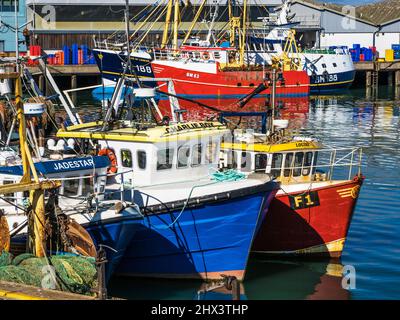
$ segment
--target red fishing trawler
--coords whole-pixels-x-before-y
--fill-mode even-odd
[[[227,164],[243,172],[251,172],[271,174],[281,183],[281,187],[272,203],[253,244],[252,252],[274,255],[295,256],[322,256],[337,257],[341,256],[362,183],[364,179],[360,171],[362,153],[360,148],[347,149],[324,149],[321,143],[313,139],[299,136],[285,136],[282,129],[269,136],[263,135],[235,135],[233,142],[224,142],[223,167]]]
[[[244,67],[234,67],[229,64],[230,54],[236,51],[219,48],[185,48],[176,51],[166,50],[156,50],[154,53],[155,58],[151,63],[155,78],[166,78],[171,79],[176,93],[178,96],[203,100],[228,99],[239,99],[254,92],[257,87],[261,84],[265,84],[265,89],[258,92],[257,97],[267,97],[271,95],[272,91],[272,85],[268,83],[268,79],[272,78],[272,68],[263,68],[262,66]],[[276,96],[288,98],[301,97],[307,97],[309,94],[309,77],[305,71],[287,70],[289,71],[282,71],[276,83]],[[168,92],[168,85],[159,83],[161,91]]]

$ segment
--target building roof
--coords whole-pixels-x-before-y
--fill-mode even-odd
[[[397,22],[400,21],[400,17],[397,17],[397,18],[384,22],[380,24],[382,26],[386,26]]]
[[[341,11],[338,11],[340,10],[338,9],[343,7],[329,4],[328,5],[315,3],[317,2],[306,0],[308,1],[300,0],[293,0],[292,3],[293,4],[297,3],[314,9],[320,11],[326,11],[343,16],[348,16],[348,14],[346,14]],[[359,17],[355,16],[351,16],[354,20],[370,25],[374,26],[376,25],[372,22],[368,20],[362,19]]]

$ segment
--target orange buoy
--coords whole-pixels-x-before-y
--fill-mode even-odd
[[[107,173],[117,173],[118,169],[117,168],[117,159],[115,154],[113,150],[112,149],[104,148],[106,149],[101,149],[98,154],[100,156],[107,156],[109,159],[111,164],[112,165],[108,168]]]

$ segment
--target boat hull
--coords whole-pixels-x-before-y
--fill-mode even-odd
[[[269,213],[266,217],[252,247],[253,252],[270,255],[291,256],[340,257],[342,253],[362,182],[362,178],[357,178],[343,183],[330,185],[326,187],[313,188],[290,193],[279,192],[271,204]],[[295,209],[297,196],[297,206],[303,206],[308,202],[314,202],[312,206]],[[311,198],[306,198],[308,193]]]
[[[265,75],[263,71],[222,71],[217,68],[214,72],[206,72],[202,71],[202,64],[198,62],[198,66],[191,68],[179,65],[174,66],[170,61],[164,62],[152,61],[152,67],[156,78],[171,78],[173,82],[175,91],[177,95],[187,98],[194,98],[202,100],[207,99],[239,99],[253,92],[260,83],[263,83]],[[285,85],[278,84],[276,90],[276,96],[291,98],[309,96],[309,78],[305,71],[286,71],[282,73],[285,80]],[[271,88],[268,88],[256,96],[269,97],[271,94]],[[168,87],[164,85],[159,89],[163,92],[167,92]]]
[[[310,76],[310,94],[314,95],[319,94],[328,93],[338,91],[349,88],[352,84],[354,80],[355,76],[355,70],[349,71],[329,74],[329,76],[325,78],[324,76],[320,75],[314,76]]]
[[[171,278],[220,279],[222,274],[234,276],[241,280],[244,278],[249,252],[255,235],[277,190],[275,183],[270,183],[267,190],[260,191],[237,198],[207,203],[191,208],[185,209],[181,214],[181,209],[147,215],[143,218],[127,218],[130,220],[128,232],[132,237],[115,272],[120,275],[144,277]],[[107,234],[114,232],[109,228],[115,228],[115,224],[123,223],[123,219],[115,218],[114,222],[110,221],[94,230],[90,230],[92,235],[101,242]]]

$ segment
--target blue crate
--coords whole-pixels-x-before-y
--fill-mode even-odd
[[[64,45],[66,46],[63,47],[64,59],[64,65],[68,65],[71,64],[71,54],[69,46]]]
[[[72,47],[72,63],[73,65],[77,65],[78,63],[78,46],[77,44],[73,44]]]

